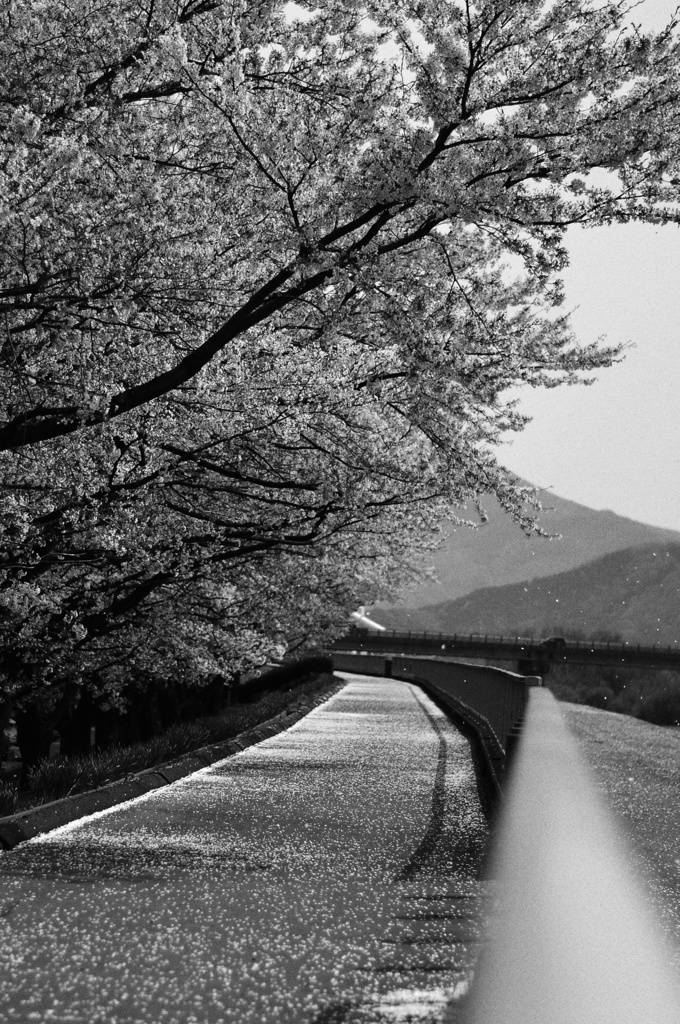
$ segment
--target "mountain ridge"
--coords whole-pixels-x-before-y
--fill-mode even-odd
[[[374,610],[373,617],[389,628],[448,632],[533,635],[537,636],[556,635],[591,638],[599,634],[643,644],[660,644],[680,647],[680,544],[652,544],[615,551],[568,571],[495,587],[482,588],[456,599],[413,609],[399,608]]]
[[[680,544],[680,532],[650,525],[621,516],[610,510],[595,510],[540,489],[537,494],[544,508],[537,516],[539,524],[547,533],[560,535],[560,539],[548,539],[535,535],[528,537],[492,497],[487,499],[488,522],[474,529],[449,523],[442,526],[443,540],[441,547],[430,555],[436,579],[428,579],[404,594],[396,602],[376,605],[371,614],[381,623],[385,614],[399,609],[412,610],[457,599],[480,589],[530,581],[573,569],[615,551],[637,548],[651,544]]]

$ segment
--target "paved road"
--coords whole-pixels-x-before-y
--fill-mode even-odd
[[[289,730],[171,786],[0,855],[0,1020],[81,1024],[250,1024],[330,1024],[453,1019],[475,958],[484,896],[476,875],[486,837],[467,743],[422,692],[405,683],[353,676],[344,689]]]

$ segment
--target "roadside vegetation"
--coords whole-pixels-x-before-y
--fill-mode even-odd
[[[552,663],[544,678],[544,683],[558,699],[633,716],[657,725],[680,726],[680,672],[639,667],[623,668],[606,666]],[[623,635],[606,629],[594,630],[589,636],[581,630],[555,623],[542,631],[543,637],[562,636],[570,640],[589,640],[615,645],[624,643]]]
[[[634,716],[654,724],[669,726],[680,726],[680,673],[664,670],[636,669],[617,669],[599,666],[552,665],[549,672],[544,678],[545,684],[558,699]]]
[[[273,672],[252,681],[250,688],[245,687],[242,696],[249,703],[233,704],[222,709],[220,713],[176,724],[154,738],[124,746],[119,745],[84,756],[60,756],[42,760],[28,771],[23,786],[18,777],[0,779],[0,816],[7,815],[63,797],[87,791],[124,778],[136,772],[162,764],[209,744],[227,740],[270,719],[301,698],[317,695],[327,690],[335,681],[331,670],[327,669],[292,680]]]

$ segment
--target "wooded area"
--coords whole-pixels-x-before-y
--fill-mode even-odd
[[[505,395],[514,386],[569,384],[618,357],[617,350],[578,344],[560,307],[566,226],[630,220],[677,221],[678,59],[674,24],[655,38],[626,25],[621,4],[502,2],[312,3],[140,0],[10,0],[0,12],[0,219],[0,450],[0,669],[5,705],[52,723],[88,708],[117,708],[158,685],[203,687],[264,662],[323,645],[358,604],[374,601],[408,579],[444,516],[480,517],[474,502],[490,492],[528,529],[530,499],[501,468],[493,448],[506,431],[521,429],[524,418]]]

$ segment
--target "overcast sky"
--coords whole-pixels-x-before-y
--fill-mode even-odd
[[[565,273],[566,309],[575,309],[572,322],[580,341],[587,342],[605,334],[611,343],[634,343],[623,363],[597,373],[597,382],[588,388],[523,389],[520,409],[534,418],[525,431],[499,450],[500,459],[509,469],[541,487],[552,487],[555,493],[597,509],[607,508],[631,518],[680,530],[680,228],[674,226],[656,227],[636,224],[587,230],[574,229],[566,236],[572,264]],[[647,0],[636,11],[634,20],[652,28],[660,26],[676,6],[666,0]]]

